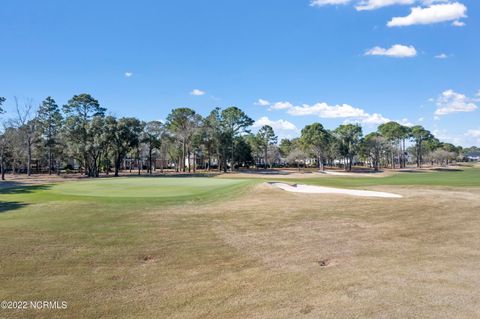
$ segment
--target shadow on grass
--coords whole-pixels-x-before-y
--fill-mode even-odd
[[[5,213],[22,208],[28,205],[29,204],[18,202],[0,202],[0,214]]]
[[[433,168],[435,169],[431,169],[431,171],[444,172],[460,172],[465,171],[461,169],[445,168]]]
[[[26,194],[41,190],[46,190],[51,188],[51,185],[23,185],[19,183],[13,183],[15,182],[7,184],[6,184],[2,187],[0,187],[0,194]]]
[[[141,175],[121,175],[117,177],[111,176],[111,178],[195,178],[193,177],[202,178],[211,178],[216,176],[220,174],[217,173],[171,173],[167,174],[157,174],[147,175],[149,174]]]
[[[401,173],[406,173],[421,174],[427,173],[428,172],[416,170],[404,169],[403,170],[399,170],[396,172]]]

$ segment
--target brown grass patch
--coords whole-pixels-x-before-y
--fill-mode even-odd
[[[130,225],[134,228],[93,234],[90,229],[79,230],[74,223],[51,229],[49,225],[38,224],[24,231],[29,224],[23,219],[18,227],[2,228],[1,248],[8,260],[2,263],[1,294],[9,298],[64,299],[69,302],[68,311],[0,313],[8,317],[65,318],[80,317],[153,318],[475,318],[480,317],[480,198],[480,188],[375,187],[371,189],[402,194],[404,198],[393,201],[389,199],[290,193],[259,185],[241,197],[223,202],[150,208],[120,219],[103,220],[101,226]],[[53,213],[39,205],[34,214]]]

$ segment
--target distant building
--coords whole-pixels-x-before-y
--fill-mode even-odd
[[[470,161],[480,161],[480,152],[479,152],[473,151],[475,152],[472,152],[465,154],[466,158]]]

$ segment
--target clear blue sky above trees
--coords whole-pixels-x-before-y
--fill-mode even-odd
[[[200,1],[32,1],[3,1],[0,13],[0,96],[7,97],[6,110],[13,112],[13,97],[32,98],[38,104],[49,94],[63,105],[72,95],[86,92],[91,94],[112,113],[119,116],[136,116],[145,120],[164,119],[172,108],[184,106],[193,108],[204,115],[214,107],[236,105],[261,124],[271,124],[281,136],[296,136],[304,125],[319,121],[327,128],[333,128],[342,123],[360,121],[367,132],[387,119],[426,126],[441,139],[466,146],[480,142],[480,44],[477,37],[480,26],[480,4],[474,0],[452,1],[436,1],[433,5],[444,13],[458,17],[444,22],[427,21],[424,25],[386,26],[392,18],[409,16],[412,6],[424,10],[431,8],[431,1],[413,0],[411,5],[396,5],[370,10],[357,10],[360,1],[353,0],[341,5],[324,5],[326,0],[317,0],[315,5],[308,0],[226,1],[222,0]]]

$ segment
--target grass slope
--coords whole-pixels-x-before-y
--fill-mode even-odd
[[[416,187],[414,191],[387,186],[385,190],[403,193],[406,197],[393,205],[389,200],[315,196],[291,194],[263,186],[249,187],[263,180],[230,180],[211,178],[131,178],[91,180],[50,185],[4,188],[0,192],[0,300],[64,300],[68,302],[68,310],[0,310],[0,318],[70,318],[75,317],[104,318],[248,318],[343,317],[398,318],[479,317],[480,310],[472,300],[478,300],[480,253],[479,191],[468,189],[434,190]],[[359,187],[382,184],[415,185],[478,186],[479,170],[467,169],[462,172],[404,173],[385,178],[328,177],[301,181],[340,187]],[[323,268],[317,264],[325,258],[330,266]],[[418,279],[424,281],[419,289]]]
[[[410,185],[429,186],[472,187],[480,187],[480,168],[463,168],[458,170],[447,170],[435,172],[409,171],[399,172],[391,176],[383,177],[361,177],[339,176],[322,176],[321,178],[291,179],[285,181],[290,182],[345,188],[354,188],[370,186],[387,185],[406,186]]]

